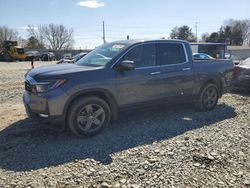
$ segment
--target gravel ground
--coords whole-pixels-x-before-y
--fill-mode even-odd
[[[190,105],[153,107],[141,110],[135,110],[121,114],[119,119],[101,134],[91,139],[79,139],[68,133],[58,133],[51,130],[46,125],[26,118],[21,98],[23,90],[24,75],[31,65],[27,62],[13,63],[0,63],[0,104],[0,187],[125,187],[135,188],[140,187],[250,187],[250,93],[242,93],[226,94],[220,100],[216,110],[209,112],[196,112]],[[40,66],[55,63],[35,62],[35,66]]]

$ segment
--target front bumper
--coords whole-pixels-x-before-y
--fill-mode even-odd
[[[45,123],[50,123],[58,125],[60,125],[65,128],[65,119],[63,111],[65,102],[67,97],[62,93],[62,91],[58,93],[58,90],[56,93],[37,94],[26,91],[25,91],[23,95],[23,101],[28,117],[33,118],[38,118],[38,119]],[[57,94],[56,98],[54,94]],[[58,96],[59,93],[60,95]]]
[[[25,91],[23,95],[23,101],[26,108],[26,111],[28,115],[32,116],[32,114],[45,114],[49,115],[50,112],[49,111],[48,101],[44,98],[36,95],[27,91]]]

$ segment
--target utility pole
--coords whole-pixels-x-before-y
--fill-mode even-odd
[[[198,31],[197,33],[198,27],[198,22],[195,22],[195,26],[196,34],[196,41],[198,44]]]
[[[105,30],[105,22],[103,20],[103,43],[105,44],[106,43]]]

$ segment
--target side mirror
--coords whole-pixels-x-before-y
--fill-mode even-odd
[[[116,70],[121,71],[130,71],[135,69],[135,66],[134,61],[125,60],[121,62],[116,66]]]

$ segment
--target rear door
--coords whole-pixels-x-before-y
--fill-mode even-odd
[[[134,47],[127,52],[119,61],[127,60],[134,61],[135,65],[135,70],[122,72],[116,72],[116,80],[118,97],[120,106],[125,106],[143,102],[152,101],[159,98],[162,94],[161,81],[162,78],[160,72],[160,66],[155,66],[155,44],[151,43],[152,44],[140,44]]]
[[[188,58],[186,52],[185,47],[182,43],[174,42],[164,42],[162,43],[158,43],[156,46],[156,64],[161,66],[162,84],[162,89],[163,87],[165,97],[178,97],[182,98],[191,96],[192,94],[194,82],[194,73],[192,65],[192,62],[188,62]]]

